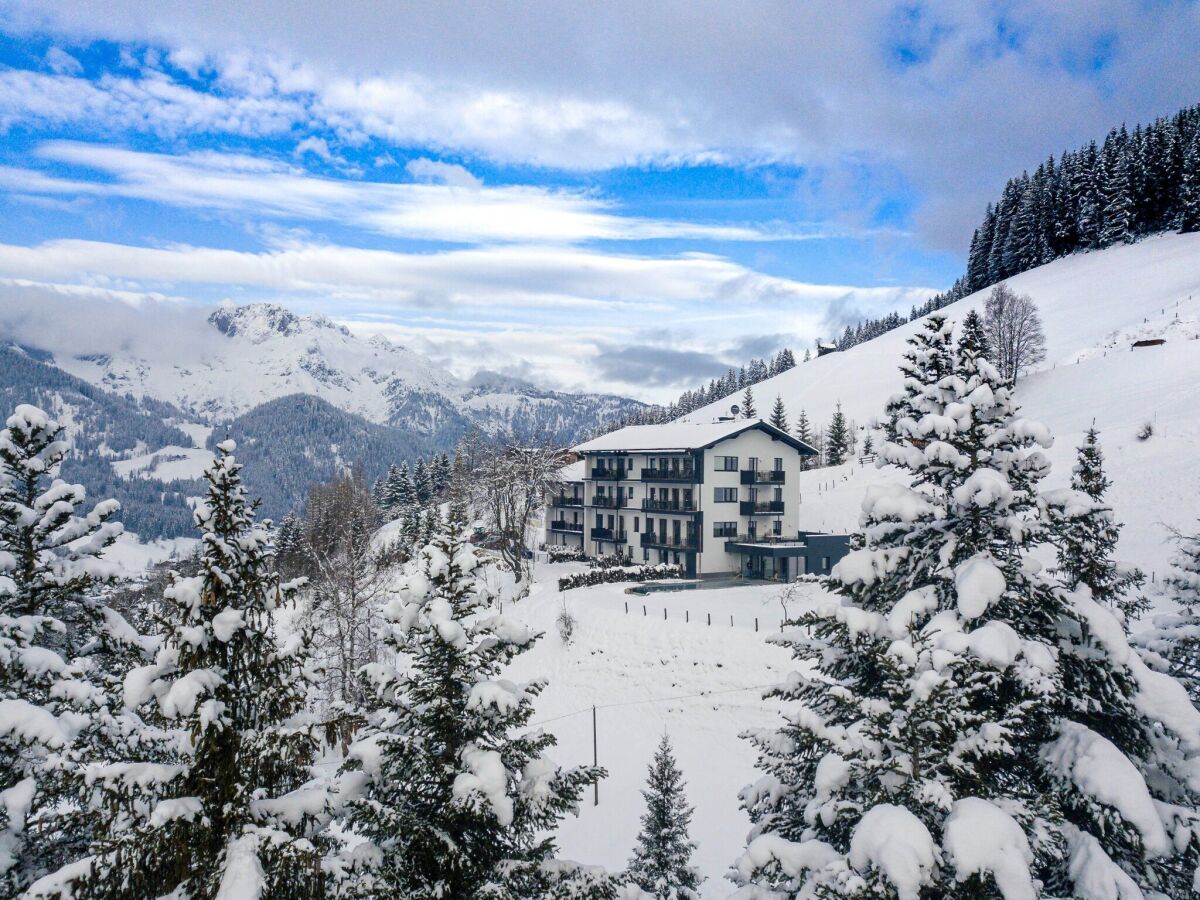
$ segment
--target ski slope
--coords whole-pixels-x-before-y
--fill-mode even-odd
[[[1165,526],[1193,527],[1200,510],[1200,234],[1158,236],[1135,244],[1064,258],[1008,280],[1013,290],[1033,296],[1043,319],[1047,343],[1046,362],[1019,382],[1017,396],[1025,415],[1048,424],[1055,436],[1047,488],[1063,486],[1069,479],[1076,448],[1092,421],[1099,429],[1112,486],[1110,499],[1125,527],[1120,549],[1122,557],[1150,572],[1163,573],[1171,553]],[[827,425],[839,400],[848,417],[859,427],[858,439],[873,421],[883,419],[883,403],[901,387],[898,369],[907,339],[920,328],[920,320],[854,348],[803,363],[753,387],[758,408],[770,409],[776,395],[782,396],[792,423],[803,408],[815,429]],[[798,481],[802,528],[846,530],[855,528],[863,492],[867,484],[899,475],[854,465],[805,473]],[[987,292],[976,293],[940,311],[951,320],[960,321],[970,309],[982,309]],[[691,413],[686,419],[704,422],[726,412],[735,397]],[[1133,340],[1165,338],[1163,346],[1131,350]],[[1153,424],[1154,436],[1142,443],[1135,434],[1146,422]]]

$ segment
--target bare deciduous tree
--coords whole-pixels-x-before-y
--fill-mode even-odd
[[[1003,281],[992,289],[985,306],[985,329],[989,343],[988,354],[1003,378],[1011,385],[1028,369],[1046,358],[1045,339],[1039,314],[1035,303],[1029,295],[1016,293]]]
[[[382,627],[381,610],[390,580],[390,564],[393,560],[373,546],[372,538],[381,520],[363,476],[357,472],[311,488],[306,505],[302,543],[303,573],[309,577],[309,602],[304,616],[305,625],[312,629],[318,659],[324,670],[326,700],[358,707],[367,700],[356,672],[364,665],[380,661],[382,649],[379,637]]]
[[[522,445],[510,436],[495,439],[477,454],[473,471],[474,508],[481,513],[497,540],[497,550],[513,572],[518,583],[530,575],[531,561],[527,556],[530,532],[536,523],[545,499],[561,482],[560,471],[565,461],[561,450],[544,444]]]

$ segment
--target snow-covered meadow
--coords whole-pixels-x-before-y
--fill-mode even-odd
[[[765,585],[627,595],[627,584],[603,585],[558,593],[556,579],[581,564],[538,564],[528,598],[506,605],[503,612],[545,633],[539,644],[513,662],[513,678],[547,677],[550,683],[538,701],[538,718],[560,741],[554,758],[563,765],[592,762],[592,705],[596,705],[598,763],[609,771],[599,788],[599,805],[589,793],[578,817],[565,820],[559,832],[562,854],[569,858],[620,870],[628,860],[637,834],[647,767],[662,733],[669,734],[688,784],[688,796],[696,811],[691,833],[698,846],[695,861],[707,879],[701,890],[703,897],[727,897],[734,887],[723,877],[744,846],[749,820],[739,808],[738,791],[756,778],[753,747],[739,736],[746,728],[777,725],[781,706],[762,699],[763,687],[780,682],[796,667],[788,651],[767,641],[779,629],[781,585]],[[565,602],[577,623],[570,645],[564,645],[554,624]],[[788,614],[826,593],[817,583],[799,585]]]

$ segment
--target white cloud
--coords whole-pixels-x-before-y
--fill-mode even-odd
[[[569,387],[603,388],[659,400],[675,389],[664,376],[649,385],[611,365],[600,375],[602,357],[632,340],[650,346],[739,358],[730,348],[757,335],[787,333],[799,348],[826,331],[826,307],[839,299],[871,313],[905,307],[928,297],[928,288],[875,288],[810,284],[757,273],[722,257],[698,254],[651,257],[610,254],[569,247],[504,246],[426,254],[413,254],[291,242],[262,254],[189,246],[152,248],[76,240],[48,242],[31,247],[0,245],[0,278],[28,286],[100,296],[191,298],[194,302],[273,300],[325,311],[365,333],[381,332],[450,365],[459,375],[470,375],[484,360],[490,368],[531,365],[543,382]],[[679,336],[679,323],[688,322],[688,336]]]
[[[293,152],[294,157],[301,158],[310,153],[328,162],[333,162],[337,159],[330,150],[327,141],[323,138],[311,136],[300,141],[296,146]]]
[[[68,52],[57,46],[52,46],[45,55],[45,63],[52,71],[58,74],[76,75],[82,72],[83,68],[80,62]]]
[[[462,165],[450,164],[425,158],[409,160],[405,167],[408,174],[416,180],[472,189],[482,187],[482,182]]]
[[[815,236],[768,232],[736,225],[713,225],[621,215],[615,205],[590,193],[525,186],[461,186],[468,172],[426,160],[417,172],[438,175],[443,183],[403,184],[319,178],[277,162],[242,155],[207,152],[176,156],[147,153],[108,146],[54,141],[39,148],[41,157],[100,172],[111,177],[103,181],[49,176],[34,170],[0,167],[0,186],[27,194],[128,197],[176,206],[261,216],[338,222],[393,236],[448,242],[576,242],[600,240],[693,239],[748,241]],[[311,143],[304,149],[319,153],[320,147]]]

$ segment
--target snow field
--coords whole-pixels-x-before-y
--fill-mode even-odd
[[[696,809],[691,836],[699,845],[694,860],[707,879],[700,891],[704,898],[727,897],[734,887],[723,877],[742,849],[750,823],[739,808],[738,791],[757,778],[754,749],[738,735],[747,728],[779,725],[781,704],[762,699],[763,687],[780,682],[797,667],[787,651],[766,641],[780,621],[779,585],[657,593],[645,597],[625,594],[626,584],[604,585],[557,593],[556,579],[579,564],[538,565],[529,598],[505,608],[505,614],[546,633],[534,648],[514,661],[508,674],[519,680],[542,675],[550,680],[534,718],[559,738],[553,758],[563,766],[592,762],[592,704],[596,705],[598,761],[610,774],[599,786],[599,806],[588,792],[578,818],[567,818],[558,832],[563,857],[623,869],[632,851],[644,805],[641,795],[649,762],[664,730],[671,738],[688,785],[687,796]],[[577,622],[571,646],[564,647],[554,625],[564,600]],[[802,598],[816,599],[825,593],[816,583],[801,587]],[[708,611],[714,616],[711,627],[697,620]],[[762,631],[754,633],[753,617],[758,615]]]

